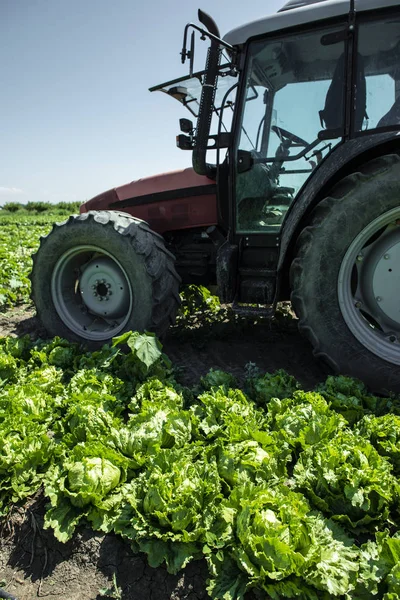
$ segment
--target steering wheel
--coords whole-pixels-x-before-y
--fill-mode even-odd
[[[309,145],[308,142],[292,133],[280,127],[274,125],[270,129],[275,132],[281,140],[285,139],[291,142],[291,143],[306,147]]]

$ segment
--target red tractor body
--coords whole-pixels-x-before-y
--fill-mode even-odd
[[[216,225],[218,220],[217,213],[216,182],[206,176],[198,175],[192,168],[189,168],[139,179],[122,186],[117,187],[100,194],[83,204],[80,209],[81,214],[93,210],[120,210],[147,222],[152,229],[158,233]]]

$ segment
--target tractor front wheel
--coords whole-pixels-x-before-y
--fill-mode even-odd
[[[315,355],[325,360],[335,371],[361,379],[372,389],[379,392],[400,391],[400,156],[386,155],[364,164],[358,171],[345,178],[332,189],[331,194],[316,207],[309,224],[299,236],[296,254],[290,271],[293,307],[299,318],[299,327],[312,343]]]
[[[72,216],[64,223],[55,225],[49,235],[41,240],[40,248],[33,258],[33,267],[31,277],[33,298],[39,318],[49,334],[84,343],[93,348],[98,347],[125,331],[134,330],[150,330],[162,335],[174,320],[179,303],[179,279],[174,267],[174,257],[165,247],[162,237],[150,230],[147,224],[126,214],[112,211],[92,211],[76,216]]]

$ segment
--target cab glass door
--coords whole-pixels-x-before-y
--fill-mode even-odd
[[[277,40],[264,40],[250,43],[242,111],[236,150],[235,178],[236,196],[236,233],[267,233],[279,231],[286,213],[301,187],[326,156],[342,139],[344,132],[346,76],[346,56],[343,29],[336,27],[309,33],[288,36]]]

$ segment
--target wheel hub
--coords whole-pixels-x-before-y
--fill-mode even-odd
[[[121,264],[110,254],[103,249],[92,245],[77,245],[65,252],[56,263],[52,276],[51,285],[51,291],[55,309],[63,323],[76,334],[90,340],[99,342],[118,335],[123,329],[131,313],[133,302],[133,293],[128,277]]]
[[[119,318],[126,314],[129,304],[129,292],[123,272],[115,262],[111,258],[103,256],[92,260],[85,268],[79,282],[79,289],[83,302],[91,313],[109,318]]]
[[[400,208],[395,208],[383,214],[368,225],[351,243],[343,259],[338,280],[338,297],[342,315],[351,332],[370,352],[395,365],[400,365]]]
[[[373,292],[375,299],[384,315],[395,324],[400,325],[400,241],[397,241],[391,246],[387,248],[381,256],[376,266],[372,281]]]

